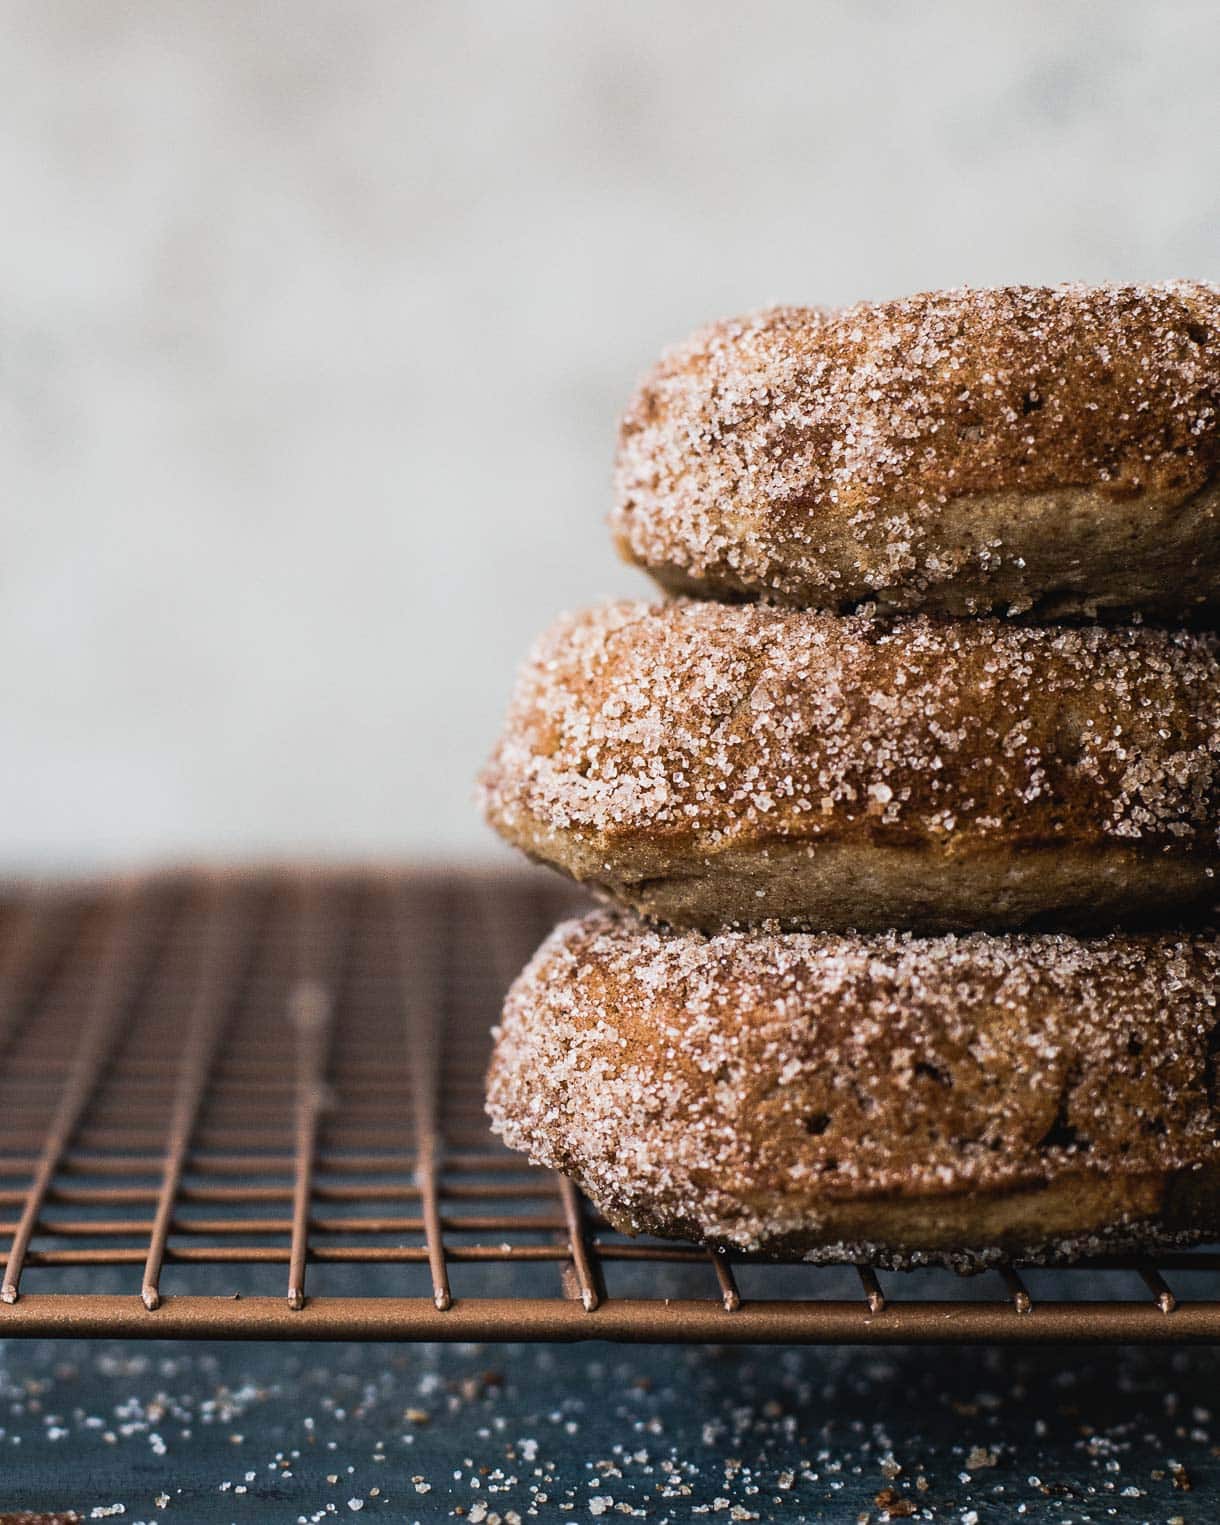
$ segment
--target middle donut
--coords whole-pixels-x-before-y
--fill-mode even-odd
[[[481,781],[485,813],[507,840],[609,896],[663,922],[705,929],[770,922],[789,929],[881,929],[899,924],[916,931],[1051,925],[1084,930],[1202,913],[1220,900],[1220,664],[1215,637],[1140,627],[1026,627],[995,620],[948,622],[917,616],[888,619],[676,600],[666,604],[618,603],[560,619],[540,641],[519,680],[506,728]]]

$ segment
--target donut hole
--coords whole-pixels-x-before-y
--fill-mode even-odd
[[[862,1116],[873,1116],[878,1110],[879,1104],[877,1098],[861,1086],[853,1082],[850,1087],[855,1102]]]
[[[947,1089],[951,1089],[953,1085],[952,1077],[945,1069],[929,1061],[923,1060],[917,1060],[913,1066],[913,1071],[917,1075],[930,1080]]]
[[[1142,1039],[1137,1036],[1133,1035],[1128,1040],[1126,1048],[1127,1053],[1131,1058],[1139,1057],[1143,1052],[1144,1045]]]
[[[1035,388],[1030,388],[1024,395],[1022,399],[1022,414],[1027,415],[1041,410],[1044,405],[1044,400]]]
[[[1191,341],[1202,346],[1208,343],[1210,336],[1208,328],[1203,324],[1197,321],[1188,321],[1185,325],[1186,334]]]
[[[821,1163],[820,1169],[822,1173],[827,1174],[836,1172],[839,1168],[839,1160],[835,1157],[830,1157]]]
[[[1069,1118],[1069,1102],[1078,1078],[1074,1070],[1065,1077],[1060,1090],[1055,1116],[1050,1126],[1039,1141],[1038,1147],[1045,1150],[1053,1149],[1075,1153],[1086,1153],[1090,1148],[1090,1141],[1081,1134]]]
[[[1078,764],[1085,751],[1086,741],[1086,724],[1080,716],[1069,711],[1060,716],[1055,732],[1054,742],[1056,757],[1062,762],[1068,765]]]
[[[1091,1147],[1088,1139],[1082,1136],[1074,1125],[1058,1117],[1039,1142],[1040,1149],[1055,1149],[1075,1153],[1087,1153]]]
[[[817,1137],[823,1135],[827,1130],[831,1121],[829,1113],[822,1111],[809,1114],[804,1120],[804,1127],[807,1134]]]

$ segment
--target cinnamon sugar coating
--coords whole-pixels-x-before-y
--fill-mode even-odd
[[[640,386],[621,423],[612,527],[621,551],[673,591],[843,610],[869,599],[887,606],[963,615],[1009,611],[1047,618],[1138,610],[1161,619],[1208,622],[1220,611],[1220,285],[1172,280],[1161,284],[960,289],[837,310],[781,307],[711,325],[667,353]]]
[[[625,913],[599,912],[557,928],[509,992],[487,1085],[492,1128],[538,1163],[571,1174],[616,1226],[807,1258],[869,1258],[894,1265],[929,1259],[984,1260],[1003,1254],[1035,1259],[1205,1237],[1220,1231],[1220,1112],[1217,1105],[1220,950],[1213,935],[1121,936],[1084,942],[1061,934],[919,938],[893,932],[870,937],[742,932],[705,935],[652,929]]]
[[[519,680],[504,732],[481,781],[485,812],[501,834],[530,854],[663,921],[707,928],[776,920],[786,927],[931,930],[1039,925],[1106,926],[1155,914],[1173,916],[1213,902],[1220,851],[1220,669],[1214,637],[1136,627],[1032,627],[1003,622],[836,616],[769,607],[680,601],[661,605],[619,603],[562,618],[539,641]]]

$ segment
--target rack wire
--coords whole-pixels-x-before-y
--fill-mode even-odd
[[[0,1247],[0,1337],[77,1335],[126,1337],[847,1343],[1215,1342],[1220,1339],[1220,1252],[1183,1252],[1148,1261],[1097,1261],[1054,1274],[1009,1266],[966,1280],[947,1272],[882,1273],[869,1268],[778,1267],[682,1243],[627,1239],[611,1230],[571,1184],[502,1149],[486,1129],[481,1102],[490,1028],[509,980],[556,919],[578,905],[574,891],[545,876],[393,872],[279,871],[235,874],[171,874],[90,887],[14,885],[0,896]]]

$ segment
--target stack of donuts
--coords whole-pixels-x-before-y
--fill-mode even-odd
[[[1160,285],[957,290],[834,311],[784,307],[710,326],[665,355],[639,388],[622,421],[612,524],[620,550],[662,585],[665,601],[618,603],[561,619],[535,647],[481,786],[487,817],[512,844],[592,887],[608,907],[557,928],[509,993],[487,1087],[492,1123],[510,1145],[573,1177],[614,1226],[784,1257],[973,1267],[1010,1257],[1034,1264],[1220,1236],[1220,942],[1209,928],[1220,893],[1220,589],[1220,286],[1175,281]]]

